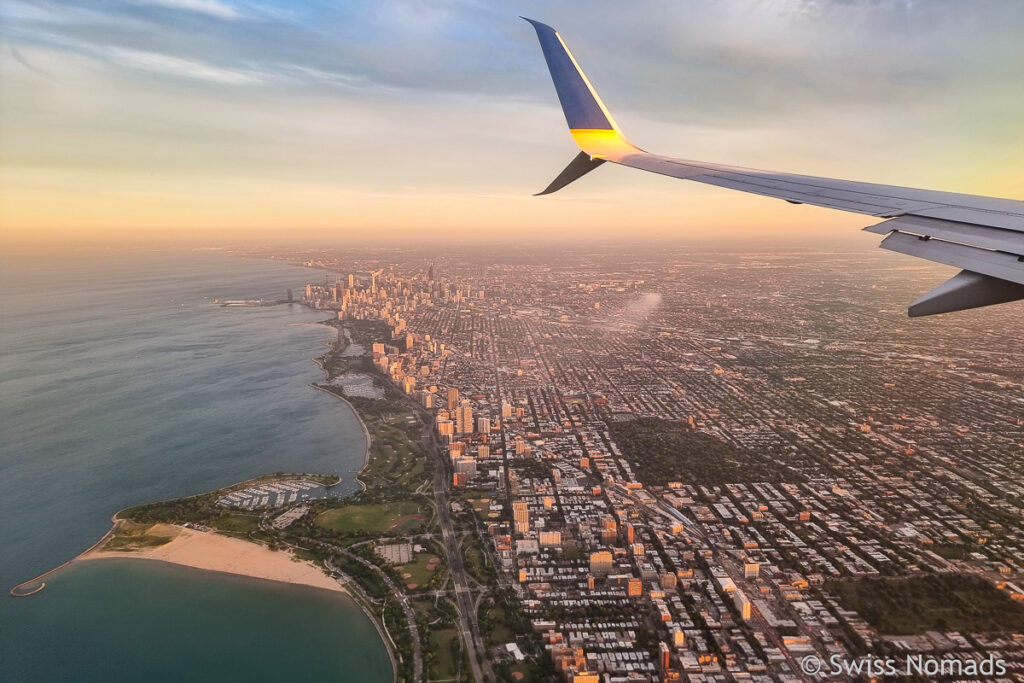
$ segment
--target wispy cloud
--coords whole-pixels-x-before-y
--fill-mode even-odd
[[[237,19],[242,17],[241,13],[232,6],[215,0],[135,0],[138,4],[164,7],[179,10],[199,13],[223,19]]]
[[[263,76],[253,72],[244,70],[224,68],[201,62],[158,53],[124,48],[109,48],[105,51],[109,60],[127,67],[161,74],[225,84],[254,84],[265,81]]]

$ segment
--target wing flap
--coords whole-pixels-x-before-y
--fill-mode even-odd
[[[975,247],[1009,253],[1018,256],[1024,255],[1024,233],[1006,229],[922,217],[918,215],[907,215],[885,221],[864,230],[878,234],[885,234],[895,231],[934,238]]]
[[[1024,208],[1015,212],[1011,210],[993,210],[965,202],[959,205],[954,204],[913,212],[918,215],[954,221],[963,222],[1018,231],[1024,231]],[[1017,202],[1010,200],[999,200],[1011,204],[1016,204],[1024,207],[1024,202]]]
[[[892,251],[918,257],[1024,285],[1024,264],[1017,255],[983,249],[924,237],[920,237],[899,232],[894,232],[882,241],[880,247]]]

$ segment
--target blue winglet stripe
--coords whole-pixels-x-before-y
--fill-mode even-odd
[[[527,21],[534,26],[558,96],[565,116],[570,129],[615,129],[592,94],[583,77],[570,57],[554,29],[548,25],[523,17]]]

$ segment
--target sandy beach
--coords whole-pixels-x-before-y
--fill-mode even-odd
[[[109,558],[131,558],[163,561],[195,568],[315,587],[334,591],[345,592],[342,586],[309,561],[295,559],[288,551],[275,551],[259,544],[225,536],[212,532],[203,532],[168,524],[157,524],[151,531],[156,534],[172,537],[171,541],[159,546],[134,550],[104,550],[104,546],[92,549],[78,557],[76,561],[88,561]]]

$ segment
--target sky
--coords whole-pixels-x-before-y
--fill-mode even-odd
[[[530,16],[557,28],[632,142],[657,153],[773,170],[1024,199],[1024,3],[1017,0],[743,0],[652,2],[485,2],[466,0],[347,2],[281,2],[273,0],[63,0],[54,3],[5,0],[0,6],[0,243],[239,245],[408,241],[459,242],[645,237],[746,239],[763,235],[878,241],[858,232],[871,218],[782,202],[606,165],[555,195],[534,198],[575,154],[532,28],[517,16]]]

